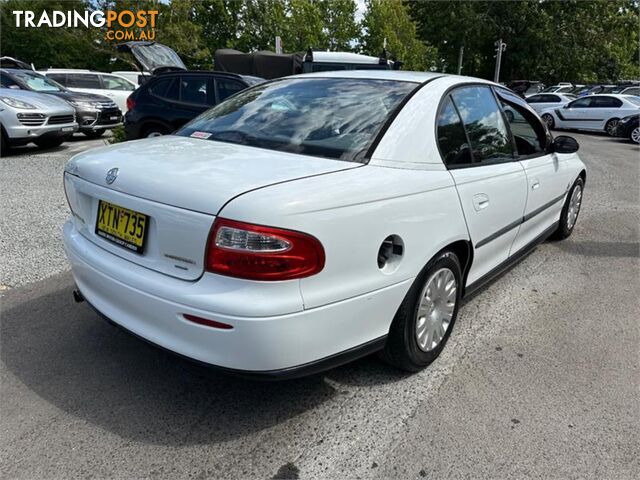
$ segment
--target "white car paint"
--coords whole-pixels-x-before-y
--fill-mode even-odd
[[[295,79],[323,78],[384,79],[415,83],[416,91],[389,122],[366,164],[349,162],[200,139],[176,136],[130,142],[86,152],[71,159],[65,170],[65,187],[73,216],[64,226],[64,245],[80,292],[98,311],[130,331],[169,350],[206,363],[242,371],[261,372],[293,368],[333,356],[384,337],[399,306],[421,269],[441,250],[455,242],[466,242],[474,256],[467,271],[466,286],[470,287],[557,223],[568,187],[586,169],[577,154],[543,153],[534,158],[448,170],[439,153],[435,127],[439,102],[451,89],[470,84],[500,87],[485,80],[431,73],[372,70],[329,72],[291,77]],[[203,267],[207,237],[217,217],[304,232],[321,242],[326,260],[320,273],[294,280],[260,281],[237,278],[209,272]],[[139,256],[94,234],[99,198],[147,214],[151,217],[148,250]],[[381,243],[390,235],[401,237],[404,247],[399,262],[379,267],[376,260]],[[212,328],[186,321],[183,313],[233,325],[231,331]],[[107,186],[105,173],[119,167],[118,178]],[[192,263],[177,265],[176,258],[185,258]],[[512,224],[503,234],[490,238]]]
[[[561,129],[575,129],[605,132],[608,125],[613,124],[622,118],[640,112],[640,100],[636,97],[631,95],[609,94],[598,94],[581,97],[559,108],[550,108],[542,111],[541,116],[549,125]]]
[[[574,100],[575,96],[569,96],[565,94],[547,93],[541,93],[532,95],[526,98],[527,103],[539,114],[550,108],[557,108]]]
[[[50,68],[49,70],[37,72],[59,83],[72,91],[91,93],[106,96],[112,99],[124,114],[127,110],[126,101],[128,97],[137,87],[131,80],[115,74],[99,72],[89,70],[67,69],[56,69]],[[87,85],[82,87],[77,85]]]

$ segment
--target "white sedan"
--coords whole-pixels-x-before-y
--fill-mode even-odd
[[[561,107],[551,108],[542,111],[541,116],[549,128],[568,129],[574,129],[605,132],[610,135],[615,136],[616,129],[620,119],[627,116],[640,113],[640,98],[632,95],[606,94],[599,94],[581,97]]]
[[[549,236],[568,237],[574,228],[582,202],[586,170],[577,154],[578,142],[567,136],[553,138],[533,110],[522,99],[500,85],[483,80],[432,73],[372,70],[328,72],[288,77],[249,88],[199,116],[174,135],[120,144],[84,152],[72,158],[65,168],[64,185],[72,216],[64,227],[64,243],[77,286],[73,294],[119,326],[152,343],[186,357],[244,375],[280,378],[311,374],[376,351],[394,365],[415,372],[436,359],[452,331],[461,301]],[[519,113],[512,126],[503,115],[506,106]]]
[[[574,95],[567,94],[545,93],[541,93],[539,94],[533,95],[526,98],[526,102],[539,114],[550,108],[558,108],[576,99]]]

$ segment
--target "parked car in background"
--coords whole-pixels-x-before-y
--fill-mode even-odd
[[[542,112],[541,116],[549,128],[574,129],[605,132],[610,135],[615,135],[617,124],[621,118],[634,114],[640,113],[640,98],[629,95],[600,95],[596,94],[579,98],[559,108],[550,108]]]
[[[0,72],[0,86],[7,88],[28,90],[36,92],[55,96],[66,101],[74,107],[76,112],[76,120],[79,126],[78,130],[90,138],[96,138],[102,135],[108,129],[113,128],[122,124],[122,113],[113,100],[105,96],[71,91],[52,80],[36,72],[26,69],[2,68]]]
[[[262,79],[221,72],[189,71],[175,71],[155,75],[130,95],[127,101],[127,111],[124,118],[126,139],[134,139],[164,135],[173,132],[203,112],[232,95],[252,85],[262,82]]]
[[[616,136],[629,139],[631,141],[637,144],[640,143],[640,114],[636,114],[625,117],[620,120],[618,124],[615,132]]]
[[[533,95],[526,98],[527,103],[539,114],[549,108],[561,106],[570,102],[576,98],[574,95],[570,94],[544,93]]]
[[[622,86],[615,89],[610,92],[619,94],[628,95],[640,96],[640,86],[636,85],[637,86]]]
[[[569,83],[561,83],[556,85],[550,86],[541,91],[540,93],[571,93],[573,92],[575,88],[573,84]]]
[[[24,90],[8,88],[0,88],[0,113],[1,151],[2,155],[6,154],[11,147],[34,143],[42,148],[49,148],[58,146],[71,136],[78,128],[75,118],[75,109],[65,101],[50,95],[46,95]]]
[[[113,74],[104,73],[87,70],[67,69],[50,69],[38,72],[53,80],[72,91],[91,93],[105,96],[111,98],[122,112],[126,112],[126,100],[130,94],[138,86],[127,79]]]
[[[588,85],[574,92],[578,97],[607,93],[613,93],[613,91],[618,86],[611,84],[598,84],[596,85]]]
[[[122,77],[128,80],[134,84],[136,88],[146,82],[152,75],[150,72],[132,71],[115,71],[111,74]]]
[[[380,350],[388,363],[415,373],[437,359],[451,334],[462,301],[551,235],[561,240],[571,235],[580,212],[586,169],[577,154],[578,142],[567,136],[552,137],[537,115],[518,95],[490,81],[436,73],[369,70],[324,72],[290,77],[253,86],[207,111],[173,135],[90,150],[73,157],[65,167],[64,184],[72,214],[64,227],[63,239],[77,288],[73,294],[126,330],[181,355],[240,374],[276,378],[309,375]],[[509,128],[501,111],[505,105],[519,113],[518,126]]]
[[[506,83],[505,85],[523,98],[536,94],[540,92],[544,89],[544,84],[538,81],[520,80],[515,80]]]

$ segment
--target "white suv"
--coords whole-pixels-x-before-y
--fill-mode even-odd
[[[73,91],[99,94],[109,97],[115,102],[122,112],[127,112],[126,100],[133,90],[137,89],[137,85],[125,78],[117,75],[87,70],[69,69],[50,69],[38,72]]]

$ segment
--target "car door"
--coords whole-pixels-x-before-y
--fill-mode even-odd
[[[590,115],[593,119],[592,126],[593,129],[604,130],[607,123],[610,119],[620,119],[624,114],[620,112],[623,102],[619,99],[614,97],[602,95],[592,97],[592,102],[590,106],[592,110],[592,114]]]
[[[591,128],[593,125],[593,112],[590,107],[592,103],[593,97],[588,96],[577,99],[561,107],[555,108],[554,111],[560,123],[555,126],[559,127],[570,128]]]
[[[177,86],[180,100],[173,102],[172,122],[175,129],[179,128],[215,104],[215,97],[213,85],[213,81],[206,75],[179,75],[177,78]]]
[[[113,75],[101,74],[102,89],[101,93],[113,99],[123,113],[127,111],[126,103],[128,97],[135,89],[135,85],[131,82],[123,78],[122,78]]]
[[[550,151],[552,138],[543,124],[529,107],[519,97],[504,89],[495,89],[503,109],[512,112],[513,117],[504,116],[510,119],[509,127],[515,146],[518,160],[524,170],[527,181],[526,204],[522,221],[510,251],[510,256],[515,254],[534,242],[553,228],[559,217],[565,196],[572,182],[571,171],[565,159]]]
[[[516,161],[508,129],[492,89],[485,85],[471,85],[455,88],[444,98],[439,111],[437,126],[438,141],[444,161],[454,179],[474,250],[474,261],[467,277],[467,284],[473,283],[508,259],[509,251],[515,237],[523,215],[526,201],[527,183],[523,167]]]

